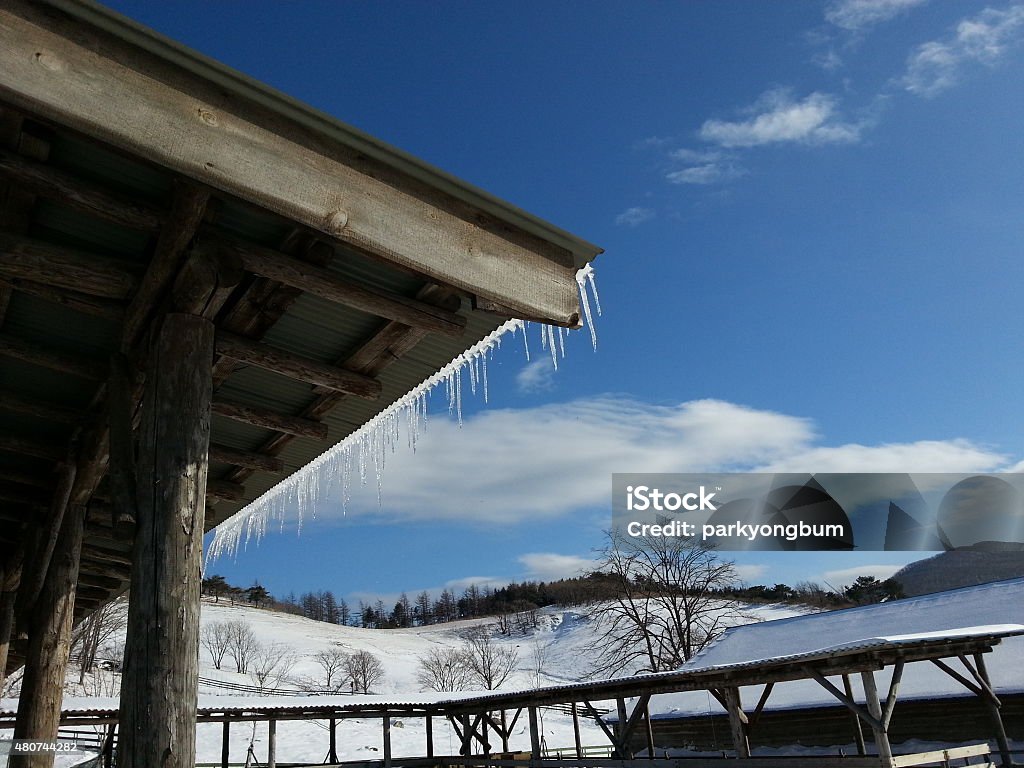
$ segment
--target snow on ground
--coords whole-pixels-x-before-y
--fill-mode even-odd
[[[1015,579],[854,609],[829,612],[736,628],[689,662],[685,669],[738,663],[762,658],[810,652],[821,648],[871,638],[918,633],[940,633],[954,628],[1003,624],[1024,624],[1024,579]],[[1024,691],[1024,637],[1008,637],[984,659],[997,694]],[[900,699],[973,695],[928,661],[906,665],[899,692]],[[770,709],[839,705],[837,701],[815,681],[793,681],[776,685],[765,708]],[[651,699],[652,717],[723,713],[723,709],[703,692],[658,695]],[[741,690],[744,702],[757,702],[763,687],[753,686]],[[876,674],[879,690],[887,690],[892,675],[890,669]],[[863,693],[858,676],[853,676],[854,692],[863,702]],[[956,660],[952,665],[963,671]]]

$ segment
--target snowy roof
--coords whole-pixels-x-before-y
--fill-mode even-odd
[[[684,670],[714,668],[751,662],[765,658],[765,650],[770,650],[770,659],[808,654],[821,648],[823,639],[832,647],[864,641],[868,638],[906,637],[910,634],[930,633],[951,634],[966,628],[1012,623],[1024,624],[1024,578],[1020,578],[857,608],[813,614],[761,623],[742,625],[729,629],[720,640],[698,654],[684,666]]]

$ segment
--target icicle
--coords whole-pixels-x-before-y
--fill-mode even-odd
[[[325,497],[337,494],[345,512],[351,499],[351,479],[358,472],[359,484],[366,485],[371,467],[377,483],[378,502],[382,504],[383,472],[387,455],[397,449],[402,429],[408,430],[407,443],[415,452],[421,432],[426,429],[428,418],[428,395],[443,383],[449,402],[449,412],[462,425],[462,370],[467,367],[471,391],[476,394],[478,381],[482,388],[484,401],[488,401],[488,358],[500,347],[503,335],[522,333],[526,359],[530,359],[527,323],[520,320],[509,320],[337,444],[252,502],[237,514],[217,527],[206,557],[207,564],[226,553],[235,554],[243,546],[264,536],[271,520],[279,520],[282,531],[286,513],[296,510],[300,532],[307,512],[315,516],[316,508]],[[587,265],[576,274],[582,311],[596,350],[596,334],[589,300],[591,295],[599,315],[601,310],[592,269]],[[549,351],[556,370],[558,355],[565,356],[565,336],[563,328],[558,329],[557,351],[554,328],[541,325],[541,346]]]

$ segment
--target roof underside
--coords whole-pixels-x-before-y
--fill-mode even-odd
[[[16,584],[33,530],[43,534],[70,482],[70,502],[88,507],[76,609],[78,619],[127,587],[132,543],[130,532],[114,530],[108,478],[107,401],[116,359],[128,360],[131,408],[136,418],[144,379],[147,333],[200,264],[216,270],[217,290],[198,310],[243,352],[220,353],[215,362],[207,531],[337,442],[513,316],[571,326],[579,325],[574,270],[594,257],[598,249],[92,4],[60,1],[47,4],[7,3],[0,11],[0,383],[0,552],[9,588]],[[354,373],[363,392],[346,389]]]

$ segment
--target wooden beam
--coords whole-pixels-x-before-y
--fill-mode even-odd
[[[351,135],[312,112],[281,101],[270,107],[267,92],[253,89],[250,97],[225,96],[224,84],[172,65],[113,35],[93,28],[83,35],[82,22],[70,16],[52,17],[25,0],[8,0],[0,17],[0,96],[18,108],[61,124],[289,218],[370,254],[441,282],[510,306],[515,312],[573,328],[580,321],[573,253],[547,239],[490,216],[481,206],[503,208],[417,165],[420,180],[396,168],[398,159],[371,160],[379,148],[366,152],[367,139]],[[110,120],[110,103],[130,103],[138,106]],[[474,202],[461,202],[450,191]]]
[[[856,746],[859,756],[866,756],[866,744],[865,744],[862,724],[860,716],[854,711],[849,711],[853,721],[855,741]],[[854,702],[854,696],[851,682],[849,674],[842,674],[845,695],[850,702]]]
[[[208,190],[182,182],[175,182],[171,208],[161,229],[147,270],[126,311],[121,340],[122,351],[129,352],[137,343],[161,297],[170,287],[184,260],[185,252],[205,214],[210,195]]]
[[[382,388],[380,382],[370,377],[303,357],[220,330],[217,335],[216,352],[221,355],[268,370],[293,379],[327,387],[337,391],[372,400],[379,398]]]
[[[738,758],[750,758],[750,748],[746,728],[745,718],[743,714],[739,688],[733,687],[725,687],[722,692],[726,701],[732,739]]]
[[[32,439],[0,434],[0,451],[24,455],[51,461],[62,461],[66,456],[66,450],[55,444]]]
[[[138,470],[138,507],[124,671],[121,690],[119,766],[126,768],[160,765],[170,768],[184,768],[194,766],[199,644],[199,594],[209,438],[214,330],[212,322],[192,315],[170,314],[162,322],[152,348],[140,428]]]
[[[342,304],[367,313],[415,327],[449,336],[461,337],[466,325],[466,318],[450,311],[371,286],[344,279],[336,273],[320,266],[288,257],[272,250],[237,241],[221,239],[221,247],[235,254],[248,271],[312,294],[331,302]]]
[[[123,317],[125,305],[119,301],[95,297],[75,291],[58,288],[33,281],[14,278],[15,279],[0,279],[0,286],[10,290],[16,290],[62,306],[76,312],[119,322]]]
[[[153,230],[160,226],[160,215],[155,209],[122,196],[108,192],[97,186],[47,164],[31,160],[12,152],[0,149],[0,174],[39,195],[59,202],[72,208],[128,228],[143,230]]]
[[[218,445],[211,444],[209,450],[209,459],[211,463],[219,463],[277,473],[283,472],[284,464],[281,459],[249,451],[240,450]]]
[[[0,481],[8,482],[38,488],[52,490],[53,486],[53,481],[51,477],[34,473],[26,472],[9,468],[0,468]]]
[[[983,697],[995,730],[995,736],[1001,757],[1002,768],[1012,768],[1013,761],[1009,743],[1000,711],[1000,706],[993,690],[986,666],[983,653],[975,653],[973,657],[975,662],[978,680],[988,695]]]
[[[81,424],[87,416],[82,411],[54,404],[45,403],[34,399],[25,397],[3,388],[0,392],[0,409],[12,412],[28,415],[46,421],[67,424]]]
[[[882,721],[883,715],[882,706],[879,698],[873,671],[866,671],[861,673],[867,708],[873,721],[871,725],[874,735],[878,754],[883,768],[892,768],[893,756],[886,727]]]
[[[47,571],[42,590],[33,605],[25,668],[14,735],[15,739],[51,740],[56,738],[60,720],[65,672],[69,657],[85,508],[75,507],[65,515],[58,535],[51,566]],[[11,755],[9,759],[12,768],[41,768],[52,765],[53,755],[37,755]]]
[[[24,279],[47,285],[105,298],[124,299],[134,290],[137,280],[128,263],[89,252],[82,251],[0,231],[0,276],[10,279]]]
[[[318,420],[283,414],[272,410],[245,405],[221,399],[215,398],[212,405],[212,413],[234,421],[294,436],[303,436],[321,440],[328,439],[328,426]]]
[[[232,501],[241,501],[244,497],[244,487],[240,484],[222,480],[207,480],[206,495],[211,498]]]
[[[136,521],[137,495],[135,443],[132,423],[134,411],[133,384],[129,361],[120,353],[111,356],[111,374],[107,389],[107,407],[109,438],[109,478],[112,507],[112,526],[116,535],[127,537],[133,535]]]
[[[30,558],[26,557],[19,587],[17,612],[20,620],[29,616],[34,609],[44,585],[63,525],[76,475],[76,464],[73,457],[62,465],[47,512],[36,528],[39,536],[35,550]],[[84,507],[82,511],[84,524]]]
[[[105,363],[74,353],[43,348],[38,344],[21,339],[6,333],[0,333],[0,354],[59,372],[97,381],[105,379],[107,373]]]

